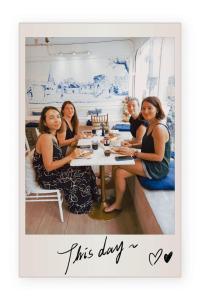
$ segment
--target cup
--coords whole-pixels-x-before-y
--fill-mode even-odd
[[[92,141],[92,148],[93,150],[97,150],[98,148],[98,141]]]
[[[104,146],[109,146],[110,145],[110,141],[108,137],[105,137],[104,140]]]
[[[110,150],[105,150],[104,153],[105,156],[108,157],[110,156],[111,152]]]

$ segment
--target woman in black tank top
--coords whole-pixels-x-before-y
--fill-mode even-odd
[[[165,117],[164,111],[163,111],[160,100],[156,97],[146,97],[142,102],[141,113],[144,119],[150,123],[145,134],[142,141],[142,145],[141,152],[128,148],[120,148],[120,154],[130,155],[136,158],[134,165],[122,166],[118,166],[115,175],[116,199],[114,203],[110,206],[105,208],[105,212],[111,212],[116,210],[120,211],[122,208],[122,198],[126,188],[126,178],[134,175],[138,175],[152,179],[161,179],[168,175],[169,170],[170,156],[170,136],[169,131],[166,125],[161,122]]]
[[[62,106],[61,110],[62,120],[62,124],[60,129],[57,133],[58,142],[62,149],[63,155],[65,155],[67,150],[68,146],[74,146],[82,136],[78,131],[79,123],[79,122],[75,106],[74,105],[71,101],[65,101]]]

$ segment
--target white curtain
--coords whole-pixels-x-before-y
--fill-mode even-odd
[[[167,115],[167,123],[170,129],[172,138],[172,148],[174,148],[175,124],[175,80],[175,43],[174,38],[151,38],[139,49],[136,55],[135,68],[135,95],[140,101],[148,96],[157,96],[161,100],[164,109]]]

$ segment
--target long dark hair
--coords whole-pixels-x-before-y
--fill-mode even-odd
[[[74,114],[71,121],[73,129],[75,133],[76,134],[77,134],[79,125],[79,120],[78,118],[76,109],[74,105],[71,101],[68,100],[66,101],[62,104],[61,111],[61,115],[63,118],[64,114],[64,112],[63,114],[65,106],[68,104],[72,105],[74,109]]]
[[[55,107],[51,106],[47,106],[45,107],[44,107],[41,113],[39,124],[39,132],[42,133],[50,133],[50,132],[49,128],[45,125],[46,118],[46,114],[48,110],[54,110],[58,112],[60,115],[60,111]]]
[[[144,99],[143,100],[141,106],[141,110],[144,102],[148,102],[154,106],[157,110],[156,117],[156,119],[161,120],[162,120],[166,117],[164,112],[162,106],[160,99],[154,96],[150,96]]]

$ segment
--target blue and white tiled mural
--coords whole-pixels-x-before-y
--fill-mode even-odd
[[[77,68],[73,71],[73,61],[69,71],[63,70],[59,75],[60,79],[56,78],[58,71],[56,68],[56,64],[49,64],[45,83],[44,80],[37,80],[40,76],[40,68],[37,70],[33,76],[30,70],[31,77],[27,82],[26,93],[28,102],[31,104],[35,103],[39,104],[42,103],[58,103],[62,102],[67,98],[75,97],[77,101],[92,101],[104,99],[110,100],[114,97],[124,97],[128,95],[129,69],[129,63],[127,58],[109,58],[104,60],[93,62],[93,65],[85,60],[84,65],[85,69],[77,73]],[[80,79],[80,74],[82,71],[82,76]],[[42,67],[39,63],[38,67]]]

